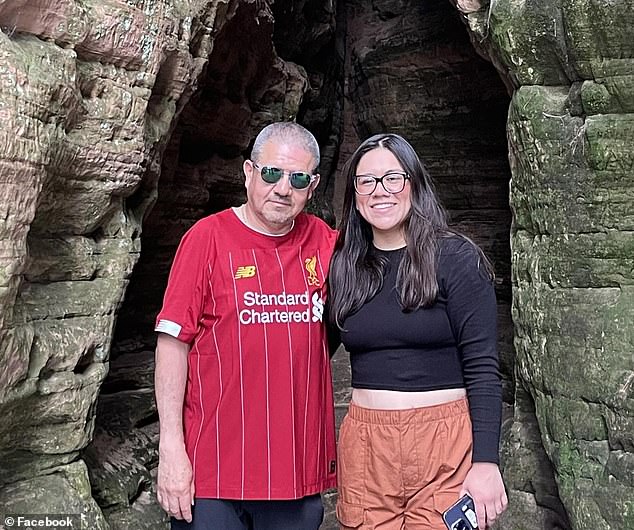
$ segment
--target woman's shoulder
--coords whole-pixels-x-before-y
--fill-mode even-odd
[[[476,245],[466,237],[458,234],[451,234],[449,235],[438,237],[438,252],[440,257],[454,256],[459,255],[467,255],[472,254],[477,255],[478,251]]]
[[[438,268],[441,276],[468,275],[472,274],[481,276],[489,280],[492,276],[492,272],[488,270],[484,255],[477,245],[465,236],[453,235],[438,238]]]

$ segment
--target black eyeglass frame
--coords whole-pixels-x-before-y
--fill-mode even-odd
[[[406,172],[400,171],[389,171],[381,177],[377,177],[373,175],[355,175],[353,184],[356,193],[361,196],[368,196],[374,193],[379,183],[380,183],[386,192],[392,194],[396,194],[400,193],[404,190],[406,181],[411,180],[411,177]],[[401,189],[397,191],[388,190],[383,180],[392,175],[402,176],[403,180]],[[374,185],[371,191],[367,192],[360,192],[358,188],[358,178],[370,178],[374,179]]]
[[[317,179],[317,175],[299,171],[288,171],[272,166],[261,166],[251,160],[253,166],[258,170],[263,181],[274,186],[285,174],[288,174],[289,182],[292,187],[297,190],[307,190],[313,182]],[[264,175],[265,171],[268,174],[267,170],[279,172],[279,177],[275,178],[275,180],[267,180]],[[297,178],[304,178],[308,175],[308,181],[305,186],[297,186]]]

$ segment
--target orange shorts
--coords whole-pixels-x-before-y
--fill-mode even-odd
[[[351,403],[340,429],[338,449],[339,458],[337,515],[342,529],[385,530],[446,530],[441,514],[458,499],[461,486],[471,466],[472,434],[467,399],[427,407],[403,410],[379,410],[362,408]]]

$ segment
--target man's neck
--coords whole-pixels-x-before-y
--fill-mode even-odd
[[[286,235],[294,228],[295,220],[293,219],[289,224],[283,225],[275,229],[265,226],[253,219],[246,204],[242,204],[241,206],[233,208],[234,212],[240,221],[246,226],[252,230],[264,235],[277,237]]]

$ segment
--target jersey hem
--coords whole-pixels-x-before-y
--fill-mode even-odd
[[[240,488],[221,488],[220,494],[215,493],[216,487],[207,488],[199,486],[196,487],[195,498],[225,499],[230,500],[297,500],[308,496],[317,494],[330,489],[335,488],[337,484],[336,476],[305,488],[299,493],[295,494],[285,489],[271,490],[271,496],[257,492],[246,490],[243,493]]]

